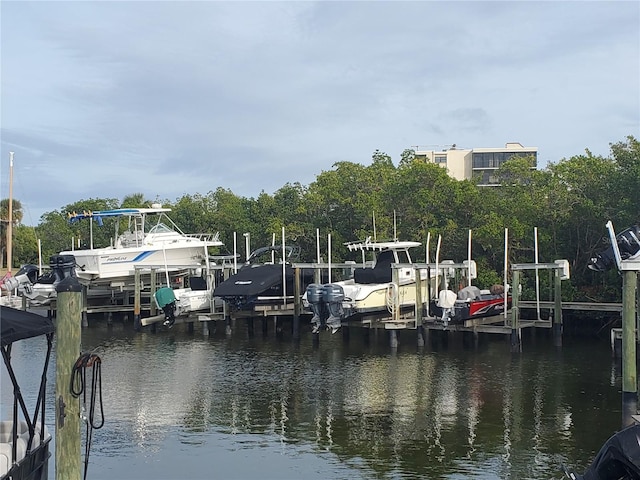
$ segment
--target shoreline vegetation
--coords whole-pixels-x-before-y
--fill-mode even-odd
[[[425,261],[427,240],[430,239],[429,257],[434,260],[437,240],[442,239],[439,258],[460,261],[468,259],[468,236],[472,231],[472,257],[478,265],[477,285],[482,289],[503,281],[506,237],[509,264],[543,262],[565,259],[570,263],[571,278],[562,291],[564,301],[613,302],[621,300],[621,279],[617,271],[595,272],[587,267],[590,259],[609,245],[606,223],[611,220],[617,233],[640,222],[640,142],[632,136],[612,145],[610,157],[594,156],[588,151],[537,170],[530,157],[514,158],[493,171],[492,180],[501,186],[481,187],[474,181],[452,179],[441,166],[416,159],[414,150],[406,149],[396,163],[385,152],[375,151],[368,165],[347,161],[336,162],[330,170],[322,171],[310,185],[289,182],[271,195],[263,191],[256,197],[242,197],[221,186],[205,194],[186,194],[175,200],[150,200],[138,192],[122,198],[93,198],[80,200],[44,214],[36,227],[21,225],[18,219],[13,230],[13,266],[38,263],[38,238],[41,242],[43,263],[47,266],[49,257],[69,248],[72,240],[79,244],[88,243],[89,231],[88,222],[68,223],[67,213],[147,206],[157,202],[171,209],[170,217],[186,233],[219,233],[224,246],[218,253],[231,254],[236,243],[238,252],[244,251],[243,234],[256,247],[281,242],[281,230],[285,229],[286,243],[300,246],[300,262],[315,262],[318,250],[326,262],[330,234],[332,262],[361,261],[344,247],[344,243],[365,238],[412,240],[423,244],[413,259],[417,263]],[[113,220],[104,218],[104,227],[93,227],[94,247],[109,246],[114,229]],[[535,277],[523,280],[523,300],[537,289]],[[541,276],[540,291],[550,290],[550,279]],[[3,242],[3,260],[7,252]]]

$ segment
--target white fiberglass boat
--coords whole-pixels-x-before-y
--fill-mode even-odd
[[[395,311],[416,307],[416,270],[413,266],[409,250],[422,244],[420,242],[404,241],[373,242],[369,238],[363,242],[352,242],[345,244],[350,251],[361,251],[363,255],[367,252],[375,252],[375,260],[372,267],[356,268],[351,279],[323,285],[313,284],[308,286],[303,297],[304,304],[309,307],[314,314],[311,322],[315,333],[324,325],[335,332],[343,322],[353,318],[360,318],[366,315],[383,315],[392,316]],[[425,280],[428,274],[426,269],[419,270],[421,279]],[[422,298],[426,298],[426,281]],[[397,264],[395,275],[391,264]]]
[[[82,283],[94,285],[99,284],[109,284],[134,276],[136,268],[153,268],[170,272],[199,266],[203,267],[208,266],[209,256],[209,248],[223,245],[218,234],[184,234],[167,215],[170,209],[155,205],[150,208],[131,208],[92,212],[74,213],[69,216],[69,220],[72,224],[87,218],[90,222],[91,233],[89,248],[59,252],[61,256],[74,255],[76,266],[76,275]],[[93,221],[102,226],[102,219],[116,217],[115,232],[110,247],[93,248]]]

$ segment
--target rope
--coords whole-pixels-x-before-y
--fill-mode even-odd
[[[398,302],[398,287],[394,282],[387,284],[385,293],[386,297],[386,304],[388,312],[392,315],[394,315],[397,302]]]
[[[89,456],[91,446],[93,429],[100,429],[104,424],[104,412],[102,395],[101,368],[101,360],[99,356],[89,353],[82,353],[76,361],[73,367],[70,384],[70,394],[76,398],[83,396],[83,404],[81,414],[81,418],[86,422],[86,437],[84,471],[84,479],[86,480],[87,476]],[[86,369],[92,368],[89,411],[88,417],[86,416],[87,392],[87,388]],[[99,395],[100,420],[98,424],[95,420],[96,406],[96,401]]]

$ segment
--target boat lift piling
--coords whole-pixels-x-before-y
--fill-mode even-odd
[[[511,328],[510,344],[512,353],[522,353],[522,340],[521,329],[519,323],[519,308],[520,274],[520,270],[514,270],[512,274],[512,279],[514,286],[512,296]],[[505,307],[505,324],[507,320],[506,312],[507,311]],[[505,290],[504,295],[507,296],[508,292]]]
[[[296,341],[300,340],[300,316],[302,312],[301,297],[302,297],[301,286],[301,271],[300,267],[296,266],[294,268],[294,310],[292,324],[292,333],[293,337]]]
[[[622,426],[626,427],[637,422],[638,406],[637,357],[637,324],[639,320],[637,308],[638,294],[638,286],[640,270],[640,258],[636,257],[631,259],[622,260],[616,236],[612,222],[608,221],[606,225],[610,238],[616,265],[623,277],[622,294]]]
[[[623,415],[622,426],[625,427],[635,423],[633,416],[637,415],[638,411],[638,399],[637,366],[636,352],[637,348],[636,339],[636,323],[637,319],[636,302],[636,298],[638,290],[638,271],[628,270],[624,270],[623,275],[622,298],[623,309],[622,314],[622,332],[623,336],[622,347],[622,411]]]

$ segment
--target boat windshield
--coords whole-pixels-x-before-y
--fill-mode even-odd
[[[411,260],[409,253],[407,250],[398,250],[397,253],[397,263],[402,264],[408,264],[412,263]]]
[[[155,225],[150,229],[149,233],[155,233],[153,234],[160,233],[172,233],[176,232],[174,230],[163,223],[159,223]]]

